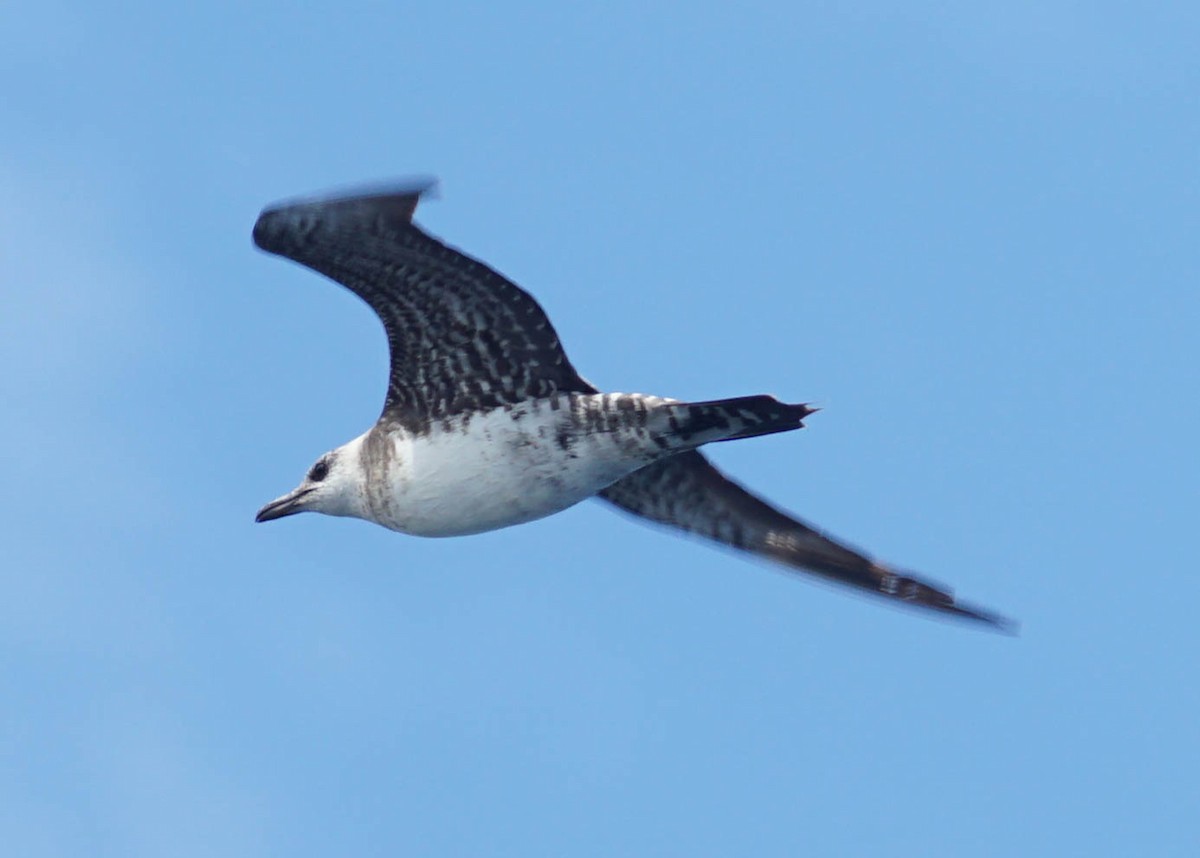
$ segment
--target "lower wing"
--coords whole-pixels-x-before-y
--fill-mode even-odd
[[[791,568],[812,573],[909,605],[979,622],[1013,633],[1016,624],[997,614],[956,600],[951,592],[883,565],[776,509],[726,477],[699,452],[682,453],[656,462],[614,483],[599,494],[601,498],[634,515],[704,537],[773,560]]]

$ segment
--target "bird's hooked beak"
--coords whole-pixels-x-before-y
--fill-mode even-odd
[[[314,489],[302,486],[283,496],[268,503],[257,512],[255,519],[257,523],[269,521],[305,511],[306,507],[304,500]]]

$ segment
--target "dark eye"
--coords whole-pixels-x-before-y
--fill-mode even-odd
[[[308,475],[309,481],[319,482],[325,479],[328,474],[329,469],[326,460],[322,459],[312,466]]]

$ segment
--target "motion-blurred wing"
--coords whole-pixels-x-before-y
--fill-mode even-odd
[[[286,203],[267,208],[257,220],[252,237],[262,250],[292,259],[335,280],[363,299],[380,316],[389,342],[391,366],[383,417],[417,433],[425,432],[433,422],[467,412],[485,410],[562,391],[592,391],[572,367],[546,314],[531,296],[492,269],[433,238],[411,221],[418,202],[434,183],[423,181],[372,192]]]

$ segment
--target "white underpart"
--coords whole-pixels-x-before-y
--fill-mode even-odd
[[[366,473],[371,464],[363,460],[362,508],[352,513],[391,529],[415,535],[438,537],[471,534],[523,523],[559,512],[583,500],[663,454],[648,436],[638,437],[634,431],[576,436],[568,451],[557,440],[560,430],[573,422],[568,408],[551,409],[544,400],[525,404],[514,410],[500,409],[472,415],[464,431],[460,424],[448,429],[436,425],[429,434],[415,437],[399,429],[388,436],[393,455],[386,457],[386,473]]]

